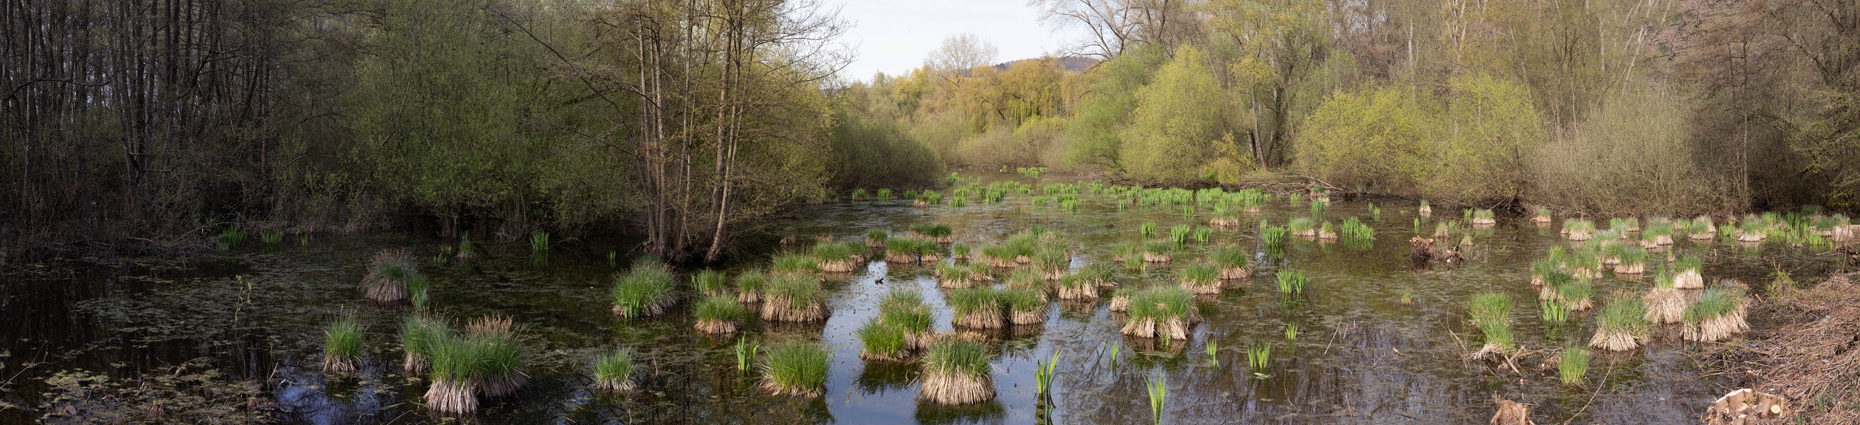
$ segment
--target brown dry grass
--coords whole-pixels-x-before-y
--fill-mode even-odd
[[[1813,424],[1860,424],[1860,379],[1854,375],[1860,371],[1860,285],[1854,282],[1860,273],[1831,276],[1817,287],[1807,290],[1783,289],[1778,297],[1755,306],[1753,313],[1771,317],[1775,326],[1756,332],[1749,343],[1725,346],[1714,358],[1724,361],[1714,367],[1720,373],[1740,378],[1733,388],[1752,387],[1759,391],[1783,396],[1799,415],[1786,423],[1798,423],[1797,417]],[[1784,420],[1764,420],[1755,423],[1784,423]]]

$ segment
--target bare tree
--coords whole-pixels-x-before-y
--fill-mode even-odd
[[[1169,51],[1196,32],[1196,20],[1186,6],[1190,0],[1029,0],[1029,5],[1039,9],[1044,23],[1054,30],[1077,28],[1086,31],[1085,38],[1062,50],[1069,55],[1091,56],[1108,59],[1121,55],[1128,47],[1145,43],[1157,44]]]
[[[926,64],[935,70],[944,71],[966,70],[993,64],[998,53],[998,49],[992,44],[982,40],[976,35],[967,33],[947,37],[940,47],[932,52],[926,60]]]

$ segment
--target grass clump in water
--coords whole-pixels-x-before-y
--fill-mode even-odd
[[[1008,309],[1010,323],[1017,326],[1039,325],[1044,323],[1045,315],[1046,300],[1042,289],[1029,287],[1015,287],[997,293],[1000,303]]]
[[[1645,320],[1646,307],[1639,297],[1618,294],[1602,307],[1597,319],[1597,329],[1588,346],[1613,351],[1628,351],[1638,348],[1640,340],[1646,337],[1651,327],[1650,323]]]
[[[654,316],[660,314],[674,303],[674,287],[672,273],[662,266],[636,264],[628,274],[616,277],[616,282],[609,292],[614,302],[613,313],[628,319]]]
[[[1167,381],[1166,376],[1159,373],[1146,382],[1146,387],[1149,397],[1152,415],[1156,424],[1161,425],[1163,422],[1163,412],[1165,408],[1167,393]]]
[[[814,246],[812,255],[816,262],[815,267],[819,271],[829,273],[847,273],[855,271],[862,261],[862,257],[855,254],[855,246],[849,242],[822,242]],[[896,241],[906,240],[905,238],[887,239],[888,249],[890,244]]]
[[[1142,222],[1139,227],[1141,239],[1151,239],[1156,236],[1157,226],[1155,222]]]
[[[1153,286],[1131,295],[1127,312],[1128,317],[1125,326],[1120,330],[1123,334],[1141,338],[1152,338],[1176,340],[1187,340],[1189,329],[1201,319],[1198,308],[1193,302],[1193,294],[1181,288],[1172,286]]]
[[[1647,255],[1645,248],[1638,245],[1624,244],[1613,244],[1606,247],[1605,252],[1608,256],[1615,259],[1617,263],[1613,271],[1618,274],[1637,275],[1645,272],[1645,259]]]
[[[761,301],[761,295],[767,285],[768,275],[759,269],[752,269],[738,274],[733,282],[736,291],[737,301],[744,303],[756,303]]]
[[[1705,290],[1697,302],[1687,308],[1683,316],[1682,336],[1689,341],[1714,342],[1727,340],[1732,336],[1749,328],[1746,318],[1747,310],[1743,290],[1733,287],[1721,286]]]
[[[870,318],[855,334],[860,341],[862,346],[861,359],[873,361],[901,361],[910,358],[910,344],[904,331],[898,326],[887,324],[879,317]]]
[[[810,255],[806,254],[789,252],[777,255],[772,260],[771,268],[777,273],[782,274],[811,273],[816,272],[817,260]]]
[[[325,347],[322,362],[322,370],[326,373],[352,373],[357,371],[360,361],[362,341],[362,328],[357,319],[352,315],[345,315],[325,325],[323,330],[325,334]]]
[[[442,339],[451,337],[451,330],[445,321],[422,314],[415,314],[404,320],[400,332],[401,345],[404,353],[403,371],[409,375],[425,373],[430,366],[430,356],[435,346]]]
[[[801,341],[790,341],[770,347],[760,366],[764,377],[761,387],[773,395],[778,396],[790,395],[808,398],[818,397],[822,394],[828,371],[829,352],[819,344]]]
[[[707,296],[714,295],[722,295],[727,294],[729,288],[723,275],[714,270],[703,270],[691,276],[692,286],[699,294]]]
[[[1190,239],[1193,231],[1192,227],[1187,225],[1178,225],[1172,227],[1170,231],[1171,233],[1170,241],[1178,247],[1185,246]]]
[[[734,297],[724,294],[706,296],[696,305],[695,314],[697,321],[695,325],[696,329],[702,332],[714,334],[727,334],[735,332],[745,313],[743,306]]]
[[[945,334],[934,338],[923,357],[923,376],[920,392],[923,399],[940,405],[962,405],[988,401],[995,397],[995,389],[992,382],[987,347],[974,336]]]
[[[603,391],[614,392],[629,392],[635,389],[636,385],[631,376],[635,366],[631,352],[624,349],[617,349],[612,352],[597,356],[593,364],[593,376],[596,388]]]
[[[1277,276],[1278,289],[1282,293],[1297,294],[1302,292],[1307,282],[1307,278],[1303,272],[1292,270],[1281,270]]]
[[[217,237],[218,245],[220,250],[229,250],[242,244],[245,239],[246,235],[242,230],[235,227],[231,227],[222,231]]]
[[[1565,348],[1559,357],[1558,366],[1558,371],[1561,382],[1566,385],[1580,385],[1585,377],[1592,355],[1586,350],[1573,346]]]
[[[1194,294],[1218,294],[1222,291],[1220,278],[1221,270],[1212,264],[1198,262],[1184,267],[1179,271],[1180,287]]]
[[[827,314],[824,304],[824,292],[820,279],[816,276],[800,274],[787,274],[773,277],[768,284],[760,315],[763,320],[783,322],[804,322],[824,320]]]
[[[1167,263],[1172,261],[1174,251],[1176,246],[1166,241],[1152,241],[1145,243],[1142,262],[1149,263]]]
[[[1260,372],[1264,371],[1269,367],[1270,363],[1272,344],[1261,343],[1252,345],[1248,350],[1249,367],[1256,372]]]
[[[421,275],[418,269],[418,260],[408,251],[404,249],[379,251],[371,260],[368,270],[361,283],[361,289],[364,298],[379,302],[389,302],[403,300],[408,296],[408,283]]]
[[[1241,280],[1249,278],[1251,273],[1249,262],[1250,253],[1245,249],[1235,246],[1223,246],[1209,253],[1209,257],[1219,269],[1219,278],[1227,280]]]
[[[997,291],[991,288],[969,288],[952,290],[945,299],[952,310],[953,325],[974,329],[997,329],[1003,326],[1002,309]]]
[[[1287,226],[1292,236],[1305,237],[1317,237],[1316,223],[1311,218],[1305,217],[1296,217],[1291,219]]]

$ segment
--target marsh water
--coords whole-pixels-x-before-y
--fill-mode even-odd
[[[875,311],[878,301],[892,289],[916,289],[934,308],[938,330],[951,330],[949,313],[929,267],[871,263],[855,274],[828,278],[830,319],[810,326],[749,322],[736,337],[714,338],[695,333],[686,303],[661,318],[625,321],[611,314],[608,289],[637,241],[568,240],[539,258],[527,244],[478,243],[479,257],[468,261],[446,260],[439,249],[450,241],[408,234],[293,236],[272,249],[253,241],[224,255],[185,258],[71,261],[25,266],[0,283],[0,423],[83,422],[115,417],[152,417],[149,400],[163,400],[165,417],[179,421],[191,413],[260,410],[289,423],[412,423],[435,421],[420,405],[427,379],[402,375],[396,332],[409,307],[367,304],[358,297],[357,283],[370,256],[384,248],[408,248],[427,259],[435,310],[455,319],[490,314],[512,315],[522,327],[531,382],[515,395],[485,400],[476,418],[488,423],[1152,423],[1146,381],[1166,379],[1165,423],[1397,423],[1442,424],[1485,423],[1495,395],[1532,404],[1537,422],[1605,423],[1691,423],[1725,388],[1699,368],[1700,347],[1667,335],[1632,353],[1598,354],[1583,386],[1565,386],[1539,364],[1544,355],[1526,357],[1522,375],[1461,359],[1479,334],[1466,323],[1466,301],[1477,292],[1504,291],[1520,302],[1513,314],[1518,343],[1530,351],[1586,342],[1595,325],[1591,316],[1545,325],[1529,282],[1529,263],[1563,241],[1555,229],[1504,216],[1496,228],[1478,231],[1462,265],[1416,269],[1406,258],[1417,217],[1414,203],[1394,200],[1339,200],[1323,216],[1334,223],[1357,216],[1378,230],[1372,248],[1294,241],[1277,256],[1263,253],[1255,225],[1216,231],[1212,245],[1237,244],[1257,251],[1255,277],[1197,302],[1204,317],[1187,342],[1164,345],[1125,337],[1104,304],[1051,303],[1045,325],[990,335],[996,400],[978,406],[942,407],[918,402],[915,365],[862,362],[855,332]],[[902,233],[913,223],[951,224],[959,241],[979,246],[1035,225],[1067,235],[1078,250],[1073,266],[1108,260],[1113,243],[1137,240],[1139,223],[1206,225],[1207,213],[1188,218],[1180,208],[1120,206],[1107,196],[1082,195],[1078,213],[1031,204],[1032,195],[1012,195],[1001,203],[915,208],[906,200],[836,203],[809,207],[787,223],[803,241],[819,235],[858,239],[870,228]],[[738,371],[733,347],[740,337],[768,343],[789,338],[819,340],[834,353],[824,396],[813,399],[768,396],[756,390],[756,374]],[[1779,267],[1801,280],[1817,278],[1830,259],[1794,248],[1680,240],[1674,250],[1704,257],[1706,279],[1740,279],[1760,290]],[[361,373],[326,377],[319,369],[323,321],[353,312],[368,326]],[[593,356],[619,346],[636,352],[641,391],[625,396],[595,392],[587,372]],[[1124,285],[1173,284],[1176,269],[1208,248],[1196,244],[1173,263],[1119,276]],[[1242,222],[1283,222],[1312,211],[1276,198],[1260,214],[1242,215]],[[1035,396],[1035,364],[1060,352],[1055,387],[1047,401]],[[1311,280],[1303,296],[1281,296],[1272,280],[1279,269],[1301,269]],[[1610,277],[1598,283],[1597,299],[1617,289],[1645,289],[1652,277],[1630,280]],[[1248,368],[1247,348],[1272,345],[1269,368]],[[1435,219],[1459,218],[1456,211],[1437,207]],[[1034,180],[1016,175],[986,175],[986,179]],[[1372,201],[1382,209],[1379,222],[1368,213]]]

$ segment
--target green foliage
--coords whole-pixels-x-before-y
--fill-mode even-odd
[[[1052,355],[1049,359],[1038,362],[1036,366],[1036,397],[1044,398],[1049,396],[1049,391],[1054,378],[1057,376],[1056,367],[1062,351],[1055,349]]]
[[[1209,259],[1222,268],[1243,268],[1247,266],[1250,254],[1244,249],[1237,246],[1223,246],[1214,250],[1208,254]]]
[[[663,267],[651,266],[639,267],[635,266],[628,274],[616,277],[616,282],[610,291],[613,302],[623,317],[631,318],[654,315],[668,303],[673,295],[674,281],[670,272]]]
[[[828,363],[831,358],[831,353],[819,344],[802,341],[789,341],[769,347],[767,354],[760,366],[766,380],[783,391],[797,393],[816,393],[823,388],[829,371]]]
[[[1161,425],[1163,421],[1163,413],[1165,406],[1167,395],[1167,377],[1159,372],[1146,382],[1146,388],[1148,393],[1151,410],[1154,420],[1157,425]]]
[[[699,320],[704,320],[728,322],[738,322],[745,316],[745,310],[742,305],[738,303],[735,297],[727,295],[712,295],[704,298],[697,304],[694,315]]]
[[[1283,293],[1296,294],[1302,292],[1307,282],[1305,274],[1299,271],[1291,270],[1280,270],[1276,277],[1278,284],[1279,292]]]
[[[356,359],[361,355],[362,335],[362,328],[359,321],[352,315],[346,315],[324,325],[325,341],[325,347],[324,354],[326,358],[345,359]]]
[[[989,374],[989,357],[986,346],[976,339],[957,337],[939,337],[928,347],[922,360],[925,373],[948,373],[976,378],[987,378]]]
[[[1580,385],[1589,367],[1591,354],[1586,350],[1574,346],[1565,348],[1559,357],[1558,366],[1558,371],[1561,382],[1566,385]]]
[[[1156,68],[1168,60],[1162,47],[1146,45],[1131,50],[1099,65],[1099,78],[1089,87],[1090,96],[1086,98],[1080,110],[1072,121],[1067,133],[1070,143],[1067,153],[1067,162],[1076,165],[1089,165],[1112,170],[1120,169],[1123,138],[1121,133],[1131,120],[1131,111],[1138,107],[1138,90],[1149,83]]]
[[[759,351],[760,346],[758,342],[747,340],[746,336],[739,338],[739,342],[734,346],[733,351],[737,360],[736,364],[740,372],[746,372],[751,365]]]
[[[1150,181],[1179,184],[1208,180],[1211,175],[1205,169],[1211,159],[1233,161],[1240,157],[1221,154],[1233,151],[1235,142],[1227,121],[1228,97],[1224,96],[1214,72],[1208,68],[1208,59],[1201,49],[1194,46],[1184,46],[1176,49],[1173,59],[1158,70],[1152,83],[1139,90],[1136,107],[1132,112],[1131,125],[1119,134],[1124,142],[1120,145],[1119,157],[1126,173],[1134,177]]]
[[[1444,99],[1437,100],[1420,91],[1394,85],[1371,87],[1352,92],[1336,92],[1305,120],[1306,130],[1299,141],[1298,167],[1333,184],[1378,186],[1406,193],[1420,193],[1435,199],[1466,201],[1515,196],[1523,192],[1529,176],[1524,172],[1523,161],[1544,140],[1542,125],[1524,85],[1483,74],[1453,76]]]
[[[596,381],[624,382],[629,380],[635,366],[632,354],[628,349],[620,348],[608,353],[604,353],[596,357],[594,361],[593,374]]]
[[[907,344],[905,333],[900,327],[884,323],[880,318],[871,318],[856,332],[856,336],[860,341],[865,355],[889,359],[898,359],[904,357]]]
[[[549,250],[550,244],[550,236],[548,232],[538,232],[532,234],[530,238],[531,247],[533,252],[545,252]]]
[[[1272,344],[1261,343],[1255,344],[1249,347],[1248,354],[1249,364],[1252,369],[1257,372],[1264,371],[1269,367],[1270,363]]]
[[[246,235],[240,228],[232,227],[221,232],[217,237],[219,248],[222,250],[229,250],[243,243]]]

